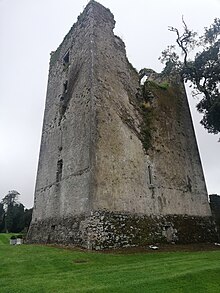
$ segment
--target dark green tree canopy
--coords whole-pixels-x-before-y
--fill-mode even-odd
[[[0,203],[0,232],[7,232],[18,233],[22,231],[27,231],[28,227],[29,227],[32,215],[32,209],[24,209],[24,205],[18,201],[19,192],[15,191],[16,190],[12,190],[8,192],[8,193],[2,200]]]
[[[0,204],[0,232],[3,231],[5,225],[4,224],[5,213],[3,204],[1,202]]]
[[[168,46],[168,48],[162,52],[162,55],[159,59],[166,65],[163,71],[164,74],[170,74],[173,72],[179,72],[185,82],[190,81],[194,89],[193,94],[194,96],[202,93],[202,97],[197,106],[198,111],[204,115],[200,123],[208,130],[208,132],[216,134],[220,132],[220,19],[215,18],[214,22],[209,28],[205,28],[205,33],[201,36],[189,29],[183,19],[183,34],[177,28],[169,27],[169,30],[175,33],[177,37],[176,42],[181,51],[183,57],[182,60],[178,53],[175,45]],[[189,52],[195,49],[195,47],[200,49],[192,60],[189,59]]]
[[[19,192],[16,191],[16,190],[12,190],[8,192],[8,193],[2,200],[3,205],[5,205],[7,211],[8,206],[12,205],[10,204],[14,205],[17,202],[18,198],[19,194],[20,196]]]

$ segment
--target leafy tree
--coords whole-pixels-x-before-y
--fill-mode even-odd
[[[2,199],[2,203],[4,207],[4,211],[5,211],[4,217],[5,231],[6,233],[11,232],[13,224],[13,219],[14,207],[17,202],[18,198],[18,195],[20,195],[17,191],[13,190],[10,190],[7,195]]]
[[[0,232],[4,232],[8,233],[9,232],[18,233],[22,231],[27,231],[29,227],[31,221],[32,215],[32,208],[30,209],[25,209],[23,204],[18,201],[18,196],[20,195],[17,191],[13,190],[9,191],[7,195],[3,198],[1,203],[0,204]]]
[[[202,94],[202,98],[197,105],[198,111],[204,115],[200,123],[211,133],[217,134],[220,130],[220,19],[215,18],[214,22],[209,28],[205,28],[205,31],[203,35],[199,37],[196,33],[189,29],[183,19],[183,34],[177,28],[169,27],[169,30],[175,33],[177,37],[176,42],[181,51],[184,59],[182,61],[176,49],[176,46],[172,45],[162,52],[161,61],[166,64],[162,74],[169,74],[173,72],[179,72],[185,82],[190,81],[194,89],[193,94],[194,95]],[[200,47],[201,51],[196,53],[194,58],[190,61],[189,57],[189,53],[196,48]]]
[[[11,203],[7,206],[7,210],[5,212],[5,220],[4,218],[5,226],[5,232],[7,233],[12,232],[13,218],[13,204]]]
[[[16,203],[13,207],[12,212],[12,225],[10,231],[14,233],[18,233],[22,231],[24,228],[25,221],[24,220],[24,205],[20,203]]]
[[[31,222],[32,216],[33,208],[29,209],[25,209],[24,214],[24,227],[27,231],[29,227]]]
[[[20,196],[19,192],[15,191],[16,190],[13,190],[9,191],[7,195],[2,199],[2,202],[6,209],[7,211],[7,209],[11,203],[13,205],[17,202],[18,198],[19,194]]]

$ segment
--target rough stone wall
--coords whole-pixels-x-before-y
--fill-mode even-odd
[[[170,81],[168,89],[150,88],[154,97],[151,103],[153,109],[152,142],[152,148],[146,152],[140,139],[141,124],[142,118],[137,108],[140,103],[137,99],[137,94],[140,90],[138,75],[127,60],[124,45],[120,39],[114,36],[112,29],[114,22],[106,23],[100,16],[100,12],[95,23],[95,44],[98,44],[95,51],[96,57],[94,61],[95,74],[98,78],[95,90],[97,101],[97,139],[95,168],[96,191],[95,189],[93,206],[94,210],[103,209],[114,211],[123,211],[135,213],[155,214],[182,214],[205,216],[211,216],[210,210],[207,199],[207,193],[196,142],[184,86],[179,82]],[[149,167],[151,174],[151,183],[149,176]]]
[[[215,239],[215,231],[208,203],[204,179],[185,92],[182,84],[169,81],[169,87],[165,90],[152,83],[148,89],[152,98],[148,101],[142,92],[138,74],[127,60],[124,43],[113,32],[115,21],[110,11],[94,1],[91,0],[58,49],[51,56],[49,77],[35,196],[35,202],[32,221],[28,236],[29,242],[70,243],[93,249],[138,245],[144,245],[153,241],[175,241],[186,242],[209,241]],[[147,126],[151,134],[150,146],[146,149],[143,142],[143,124],[148,113],[141,110],[144,105],[150,108],[152,115],[151,124]]]
[[[210,205],[213,217],[216,222],[218,231],[218,236],[220,241],[220,196],[216,194],[211,194],[210,196],[209,194],[210,201]]]
[[[114,20],[107,24],[100,16],[102,13],[98,12],[100,17],[96,16],[95,31],[95,44],[97,44],[95,52],[94,68],[97,79],[97,84],[95,90],[97,101],[97,130],[95,170],[95,181],[96,187],[94,191],[93,210],[105,209],[113,211],[120,211],[150,213],[149,206],[150,202],[147,197],[148,183],[146,179],[147,161],[142,144],[137,135],[140,131],[140,126],[141,118],[136,106],[136,96],[139,86],[138,75],[127,61],[124,43],[117,37],[113,33]]]
[[[74,214],[80,214],[89,210],[90,204],[89,200],[92,162],[91,161],[93,126],[94,114],[92,86],[92,72],[91,36],[93,33],[93,19],[86,10],[83,16],[83,22],[79,19],[56,52],[52,54],[51,59],[43,128],[40,154],[35,195],[35,202],[33,216],[33,220],[39,220],[46,219],[50,217],[64,217]]]
[[[204,217],[183,215],[151,216],[120,212],[100,211],[96,211],[88,215],[74,216],[66,218],[56,218],[43,220],[36,223],[32,223],[32,228],[29,232],[29,237],[32,243],[56,243],[60,244],[77,245],[89,249],[93,249],[97,250],[109,248],[115,248],[137,246],[144,246],[150,243],[165,243],[169,242],[182,243],[213,242],[216,241],[216,232],[213,225],[213,221],[211,217]]]
[[[196,141],[185,90],[181,82],[177,79],[170,79],[149,85],[149,90],[152,94],[151,103],[153,120],[152,123],[152,147],[148,152],[150,159],[150,166],[152,175],[152,193],[156,206],[153,208],[160,214],[174,214],[184,214],[198,216],[211,216],[210,209],[208,205],[207,192]],[[167,85],[163,87],[163,84]]]

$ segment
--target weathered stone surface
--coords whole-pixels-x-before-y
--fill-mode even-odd
[[[100,249],[136,246],[144,246],[148,244],[172,242],[179,243],[190,243],[216,241],[216,231],[214,228],[212,217],[205,217],[181,215],[157,216],[152,216],[102,211],[97,211],[87,215],[65,218],[51,218],[32,224],[32,228],[29,233],[32,242],[39,242],[40,238],[42,243],[57,243],[81,246],[88,249]]]
[[[28,235],[29,242],[46,242],[73,243],[84,247],[97,249],[135,245],[140,245],[153,241],[176,240],[181,242],[214,240],[214,232],[203,174],[184,87],[178,80],[169,79],[165,88],[155,83],[147,83],[141,88],[138,74],[127,60],[124,42],[113,33],[115,22],[110,10],[91,0],[58,49],[51,56],[48,86],[35,196],[35,200],[32,223]],[[161,83],[163,78],[156,75],[156,83]],[[147,98],[146,92],[150,93]]]
[[[220,241],[220,196],[216,194],[211,194],[210,196],[209,194],[210,201],[210,205],[213,217],[216,223],[218,231],[218,241]]]

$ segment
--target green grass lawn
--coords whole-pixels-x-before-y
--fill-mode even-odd
[[[220,292],[220,251],[200,252],[145,253],[127,254],[107,254],[92,252],[85,252],[42,246],[31,245],[11,246],[8,243],[8,236],[4,234],[0,234],[0,293],[25,293],[34,292],[38,293],[79,292],[148,292],[186,293]]]

